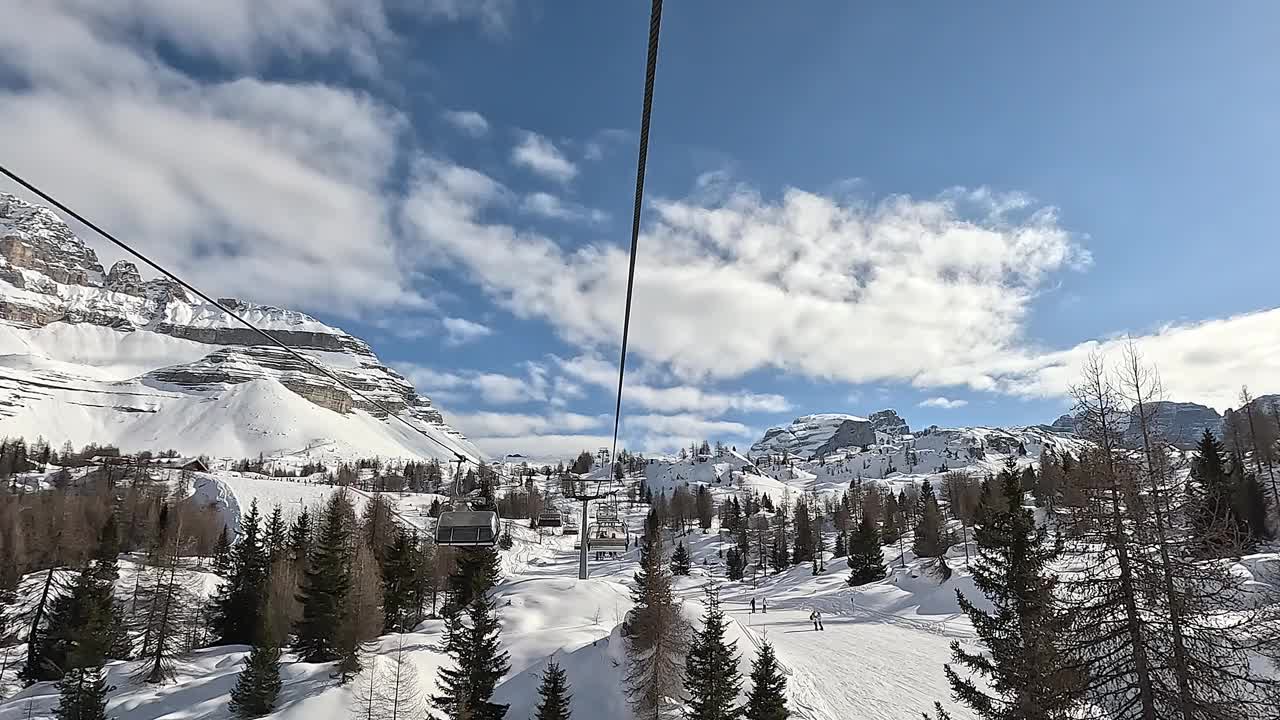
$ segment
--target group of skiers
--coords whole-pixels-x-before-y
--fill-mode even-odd
[[[825,630],[822,620],[822,614],[820,610],[816,608],[810,613],[809,620],[813,623],[815,631]],[[750,611],[753,615],[756,612],[757,606],[756,600],[753,596],[750,601]],[[767,599],[762,598],[761,607],[762,613],[767,613]]]

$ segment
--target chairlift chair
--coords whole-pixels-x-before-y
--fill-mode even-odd
[[[481,511],[462,510],[442,512],[436,524],[435,536],[437,545],[460,547],[490,547],[496,545],[499,537],[499,522],[497,513],[492,511]]]
[[[625,525],[617,521],[598,521],[587,529],[587,548],[593,552],[621,552],[626,550],[629,544],[629,539]]]
[[[558,510],[552,509],[543,509],[538,516],[538,526],[541,528],[561,528],[564,524],[562,515]]]
[[[499,518],[496,511],[472,511],[462,498],[461,487],[456,484],[452,491],[454,499],[449,509],[441,513],[437,521],[435,533],[436,543],[443,546],[462,547],[491,547],[497,544],[500,531]],[[463,460],[460,455],[458,462],[460,471]],[[456,472],[455,476],[460,476],[462,472]]]

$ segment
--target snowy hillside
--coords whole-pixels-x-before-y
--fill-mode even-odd
[[[317,362],[413,425],[412,430],[324,375],[238,324],[231,317],[165,279],[143,281],[135,266],[120,261],[104,274],[95,254],[51,211],[0,192],[0,435],[43,436],[54,444],[113,443],[127,450],[174,448],[188,455],[241,456],[294,451],[319,444],[346,456],[452,457],[454,450],[475,458],[480,454],[403,376],[381,363],[365,342],[299,312],[227,299],[221,301],[289,347]]]
[[[954,589],[973,591],[958,563],[956,578],[944,585],[922,575],[908,554],[905,567],[879,583],[859,588],[847,587],[844,565],[828,555],[829,572],[814,577],[806,564],[750,582],[726,582],[721,555],[733,542],[725,535],[695,532],[677,538],[689,547],[693,560],[692,575],[675,580],[686,618],[695,622],[702,612],[702,589],[708,581],[723,584],[722,596],[729,621],[728,638],[736,642],[744,675],[763,639],[772,642],[788,680],[788,702],[796,719],[819,720],[859,717],[881,720],[908,720],[941,699],[958,720],[970,720],[969,712],[951,705],[941,666],[949,658],[951,640],[969,641],[972,632],[954,604]],[[512,704],[506,718],[525,718],[533,715],[537,683],[549,657],[564,666],[572,685],[574,717],[593,720],[631,716],[622,688],[627,659],[619,625],[632,606],[630,591],[638,559],[635,547],[617,560],[591,561],[592,579],[578,581],[574,536],[538,536],[518,523],[513,527],[514,548],[503,553],[503,578],[494,591],[502,628],[502,648],[511,655],[511,669],[496,688],[495,701]],[[246,646],[198,649],[179,662],[175,681],[154,687],[129,678],[138,662],[114,662],[108,666],[110,716],[156,720],[230,720],[228,701]],[[289,513],[322,500],[333,488],[301,481],[220,472],[196,477],[194,493],[219,501],[231,521],[255,498],[263,508],[278,503]],[[281,675],[285,685],[272,718],[280,720],[336,720],[349,717],[352,687],[339,685],[331,676],[332,666],[304,663],[287,653]],[[429,619],[407,634],[382,636],[370,654],[384,663],[403,641],[422,688],[431,689],[437,670],[445,663],[442,621]],[[0,720],[48,716],[58,698],[53,683],[39,683],[0,702]],[[407,522],[417,525],[411,509],[423,500],[410,495],[397,498],[397,508]],[[816,607],[827,616],[825,633],[813,633],[807,616]],[[624,510],[633,533],[639,529],[646,505]],[[22,595],[30,601],[42,576],[26,578]],[[751,598],[768,599],[768,613],[750,612]],[[127,565],[120,582],[123,597],[133,576]],[[199,576],[207,594],[216,584],[204,571]],[[718,500],[738,491],[717,487]],[[899,559],[892,548],[884,548],[887,562]]]

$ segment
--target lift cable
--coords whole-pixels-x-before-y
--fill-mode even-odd
[[[662,9],[662,0],[652,0],[642,113],[639,139],[637,167],[630,247],[630,254],[619,367],[617,392],[609,473],[609,482],[612,483],[616,458],[628,345],[636,263],[643,200],[655,76],[656,72]]]

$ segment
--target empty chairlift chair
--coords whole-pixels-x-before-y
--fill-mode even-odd
[[[559,528],[563,526],[563,518],[560,512],[554,509],[543,509],[538,516],[538,523],[539,527],[550,528]]]
[[[435,533],[437,544],[444,546],[467,547],[489,547],[497,544],[499,533],[499,521],[497,513],[492,511],[479,511],[463,510],[442,512],[438,520]]]

